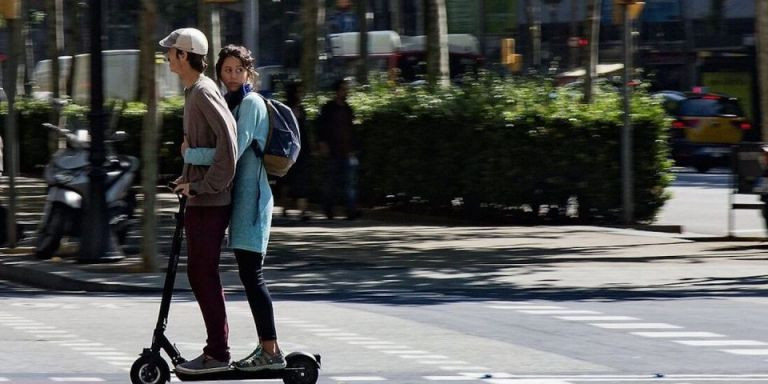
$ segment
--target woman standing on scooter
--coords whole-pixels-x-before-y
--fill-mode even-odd
[[[263,266],[269,237],[273,207],[273,197],[262,161],[250,147],[254,140],[263,149],[267,138],[269,120],[265,102],[251,87],[256,78],[251,52],[243,46],[228,45],[221,50],[215,67],[218,80],[228,90],[224,98],[237,121],[237,161],[232,198],[232,213],[230,227],[230,246],[233,250],[239,267],[239,275],[244,285],[249,305],[255,321],[260,342],[258,347],[248,356],[234,363],[237,369],[251,371],[266,369],[280,369],[286,366],[285,358],[277,343],[273,307],[271,297],[263,276]],[[204,165],[212,161],[212,151],[207,148],[187,148],[184,157],[186,163]]]

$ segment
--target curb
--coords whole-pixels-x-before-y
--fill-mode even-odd
[[[61,275],[51,272],[45,271],[35,268],[30,268],[13,265],[15,263],[9,263],[4,261],[0,261],[0,279],[33,287],[42,289],[60,291],[112,292],[110,293],[127,292],[137,292],[152,293],[161,292],[163,288],[151,287],[147,287],[124,284],[104,282],[94,282]]]

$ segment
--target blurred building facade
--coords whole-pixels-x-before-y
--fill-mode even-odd
[[[652,82],[654,89],[686,90],[702,85],[733,94],[749,101],[757,91],[750,88],[755,83],[754,26],[755,0],[647,0],[645,8],[636,25],[636,64]],[[533,47],[531,27],[540,23],[541,29],[540,72],[555,74],[581,65],[586,49],[572,46],[575,38],[585,38],[586,24],[586,0],[446,0],[449,33],[471,34],[477,37],[487,66],[492,67],[500,62],[500,42],[505,38],[515,38],[515,51],[523,56],[524,68],[532,68]],[[221,11],[221,34],[223,42],[243,43],[242,9],[244,1],[254,1],[259,7],[259,65],[279,65],[296,68],[300,55],[300,0],[241,0],[237,2],[215,4]],[[424,34],[424,0],[367,0],[368,30],[392,30],[402,35],[415,36]],[[104,49],[130,49],[138,47],[138,2],[104,0]],[[26,0],[26,6],[29,16],[28,41],[33,63],[48,57],[46,26],[51,18],[45,12],[45,0]],[[159,18],[158,37],[177,27],[197,25],[196,0],[167,0],[158,2]],[[600,45],[600,63],[621,62],[621,27],[613,21],[614,0],[603,0]],[[357,31],[358,23],[353,0],[325,0],[324,25],[320,27],[322,36],[337,32]],[[88,33],[87,1],[62,0],[68,13],[77,6],[81,8],[80,25],[72,25],[71,13],[65,16],[65,29]],[[88,38],[65,41],[76,45],[75,52],[88,52]],[[7,51],[7,32],[0,28],[0,54]]]

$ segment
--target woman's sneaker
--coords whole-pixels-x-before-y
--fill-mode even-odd
[[[178,365],[175,367],[176,372],[187,374],[199,374],[217,372],[225,371],[229,369],[229,363],[217,360],[205,354],[203,354],[194,359]]]
[[[247,371],[271,370],[282,369],[286,367],[286,363],[285,358],[281,351],[277,350],[277,354],[273,355],[266,353],[260,346],[244,359],[238,361],[233,364],[236,369]]]

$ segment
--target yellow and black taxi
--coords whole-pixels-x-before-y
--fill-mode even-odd
[[[664,91],[657,94],[661,96],[663,106],[673,119],[670,135],[670,142],[673,158],[677,165],[692,167],[701,172],[705,172],[714,167],[726,167],[730,166],[731,151],[732,145],[746,140],[751,137],[753,127],[746,117],[737,98],[721,94],[704,92],[694,93],[685,93],[670,91]]]

